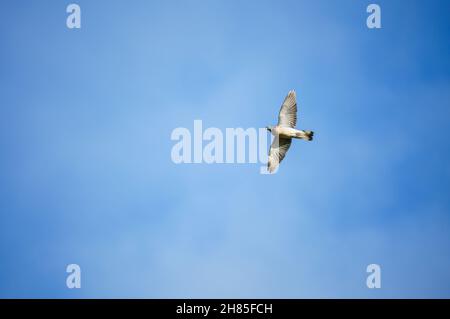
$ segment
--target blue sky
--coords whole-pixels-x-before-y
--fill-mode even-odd
[[[1,3],[0,21],[0,297],[76,298],[257,297],[273,298],[348,297],[376,298],[385,297],[450,297],[450,155],[448,124],[450,116],[449,1],[376,1],[382,9],[382,29],[370,30],[365,26],[367,1],[81,1],[82,29],[70,31],[66,26],[66,1],[10,1]],[[177,127],[192,128],[194,119],[202,119],[204,127],[262,127],[275,123],[280,103],[290,88],[298,91],[299,127],[316,131],[313,143],[296,141],[276,175],[259,175],[259,164],[174,164],[170,159],[172,130]],[[66,288],[66,264],[78,263],[82,270],[82,289]],[[366,288],[366,265],[378,263],[382,271],[382,289]]]

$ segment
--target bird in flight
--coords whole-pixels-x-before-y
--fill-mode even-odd
[[[313,139],[314,132],[312,131],[299,130],[295,128],[297,120],[297,109],[296,94],[294,90],[291,90],[286,97],[281,107],[278,118],[278,124],[275,126],[266,126],[267,130],[275,137],[270,148],[268,162],[268,169],[269,173],[274,172],[284,158],[291,145],[292,138],[303,139],[309,141]]]

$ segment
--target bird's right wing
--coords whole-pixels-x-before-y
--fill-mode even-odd
[[[296,124],[297,120],[297,108],[296,95],[295,91],[291,90],[286,97],[281,107],[278,118],[278,125],[281,126],[289,127],[294,128]]]
[[[292,139],[280,138],[275,137],[271,145],[269,153],[268,164],[268,171],[271,173],[276,170],[276,169],[279,165],[279,164],[284,158],[287,152],[290,147]]]

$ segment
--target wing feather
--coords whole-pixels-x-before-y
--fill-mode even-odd
[[[289,127],[293,128],[296,126],[297,118],[297,109],[296,94],[293,90],[288,93],[281,107],[278,118],[278,125],[281,126]]]
[[[292,139],[280,138],[275,137],[273,141],[270,148],[268,162],[268,171],[271,173],[275,171],[279,165],[279,164],[284,158],[291,145]]]

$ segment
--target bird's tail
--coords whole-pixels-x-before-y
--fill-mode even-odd
[[[309,141],[313,140],[314,133],[313,131],[309,131],[299,130],[296,134],[296,138],[304,139],[305,140]]]

